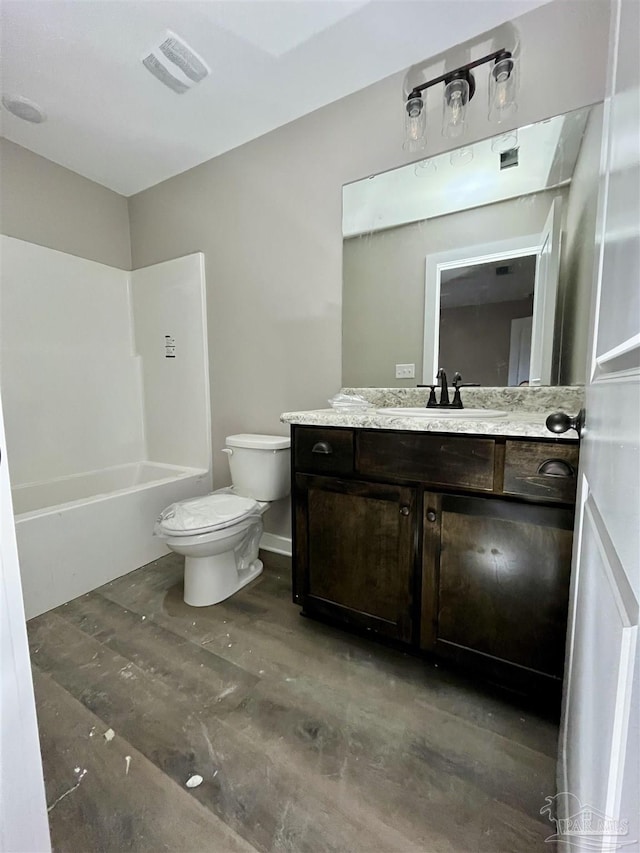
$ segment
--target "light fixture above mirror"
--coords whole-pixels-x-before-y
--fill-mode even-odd
[[[515,59],[510,51],[501,49],[413,88],[406,99],[405,112],[405,134],[404,149],[413,152],[418,152],[426,147],[427,134],[426,111],[426,90],[440,83],[444,83],[443,104],[442,135],[451,138],[459,138],[464,132],[468,104],[472,99],[476,91],[475,77],[471,70],[487,63],[492,63],[489,76],[489,120],[499,124],[512,115],[517,109],[516,95],[517,79]]]

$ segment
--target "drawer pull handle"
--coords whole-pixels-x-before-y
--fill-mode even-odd
[[[426,513],[426,517],[429,522],[435,522],[437,518],[437,515],[435,511],[431,510],[430,510]]]
[[[541,463],[537,470],[537,474],[548,477],[571,478],[575,476],[575,469],[568,463],[561,459],[548,459]]]
[[[329,443],[322,441],[316,443],[313,447],[311,452],[315,454],[326,455],[332,455],[333,451]]]
[[[410,510],[409,506],[403,505],[400,509],[400,511],[401,515],[406,516],[410,515]]]

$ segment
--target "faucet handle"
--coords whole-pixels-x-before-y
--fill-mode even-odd
[[[459,409],[463,409],[464,407],[461,399],[460,388],[462,384],[462,377],[460,373],[456,372],[453,377],[452,382],[454,389],[454,394],[451,406],[453,408]]]

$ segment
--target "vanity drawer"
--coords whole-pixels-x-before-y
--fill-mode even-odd
[[[417,433],[387,433],[362,430],[358,432],[357,459],[357,472],[363,475],[387,477],[442,486],[452,486],[492,492],[494,484],[494,465],[495,443],[493,439],[487,439]]]
[[[345,475],[353,473],[353,453],[354,444],[353,431],[349,429],[304,427],[296,427],[294,434],[294,464],[297,471],[312,473]]]
[[[552,443],[525,441],[507,441],[505,448],[504,483],[503,493],[568,503],[575,502],[579,449],[577,444]]]

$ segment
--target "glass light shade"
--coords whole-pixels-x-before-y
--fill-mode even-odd
[[[453,167],[469,164],[473,159],[473,149],[470,147],[464,147],[450,153],[450,163]]]
[[[459,137],[464,131],[467,104],[469,99],[469,82],[463,78],[457,78],[449,82],[445,87],[443,105],[443,119],[442,132],[444,136],[451,138]]]
[[[500,123],[514,114],[517,110],[516,92],[517,88],[517,77],[515,64],[513,58],[504,58],[496,61],[490,72],[489,79],[489,120]]]
[[[433,158],[420,161],[415,165],[414,171],[415,177],[426,177],[432,175],[437,172],[437,166]]]
[[[405,113],[405,140],[403,146],[405,150],[413,152],[426,148],[426,111],[424,107],[424,103],[421,97],[417,96],[411,98],[407,101]]]
[[[491,151],[499,154],[512,149],[518,147],[518,132],[516,128],[514,130],[501,134],[493,138],[491,142]]]

